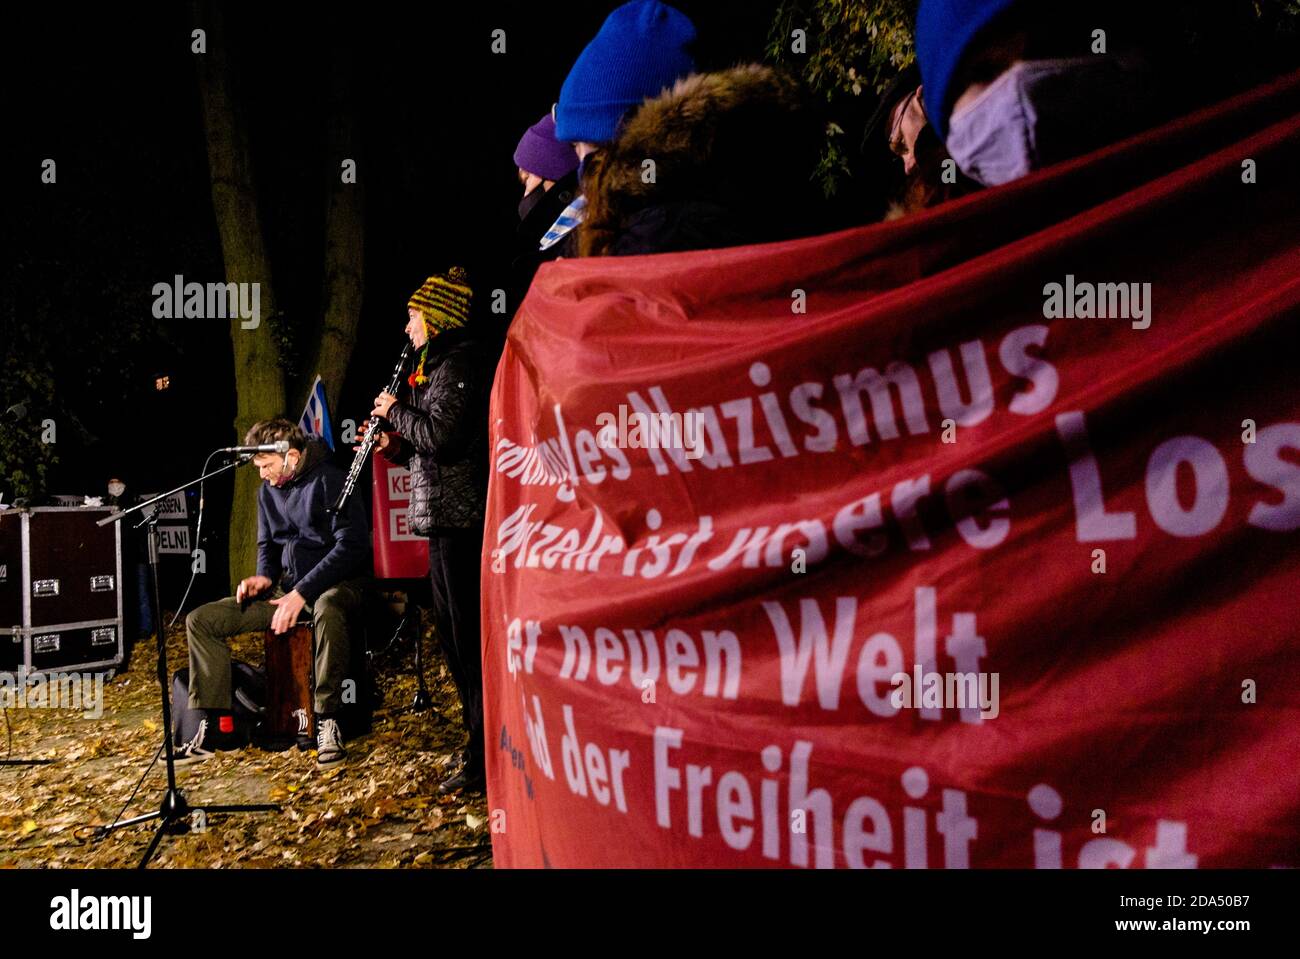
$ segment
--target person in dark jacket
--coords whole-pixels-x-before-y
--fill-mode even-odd
[[[585,164],[616,136],[620,124],[628,113],[693,71],[696,65],[691,49],[697,39],[694,24],[682,12],[660,0],[630,0],[613,10],[572,66],[562,86],[553,111],[556,138],[573,144],[580,162],[578,177],[580,192],[560,214],[538,243],[543,252],[561,244],[561,256],[576,256],[575,230],[585,216]]]
[[[123,580],[122,584],[124,616],[123,627],[126,637],[132,640],[153,636],[153,621],[148,560],[147,538],[132,523],[122,523],[120,527]],[[135,497],[128,494],[127,487],[118,473],[108,479],[106,503],[117,510],[125,510],[134,504]]]
[[[408,403],[385,391],[377,396],[372,414],[386,419],[396,432],[384,432],[376,443],[385,457],[410,469],[412,488],[407,520],[413,532],[429,537],[431,578],[436,632],[458,692],[469,739],[461,770],[439,786],[441,792],[480,789],[484,782],[484,745],[479,590],[487,475],[487,400],[492,373],[483,349],[467,326],[472,296],[465,270],[453,266],[446,274],[430,276],[409,301],[406,331],[414,347],[421,351],[417,369],[408,379],[412,389]]]
[[[1015,0],[925,0],[918,7],[915,34],[916,55],[922,78],[926,116],[959,170],[986,188],[1010,183],[1044,167],[1079,156],[1142,130],[1168,115],[1171,79],[1154,70],[1139,28],[1144,4],[1121,4],[1113,0],[1099,4],[1047,5]],[[1105,23],[1113,36],[1108,49],[1105,30],[1093,29]]]
[[[826,206],[813,178],[824,142],[823,125],[799,83],[789,75],[761,65],[745,65],[720,72],[690,75],[628,116],[614,141],[587,160],[583,184],[587,205],[578,240],[579,255],[627,255],[723,247],[781,240],[820,232],[826,225]]]
[[[920,68],[913,64],[902,71],[884,90],[874,113],[866,125],[863,139],[864,149],[876,160],[874,153],[885,147],[895,159],[894,176],[885,176],[884,192],[888,198],[883,219],[892,220],[924,210],[975,191],[980,186],[958,171],[925,114],[924,89],[920,84]]]
[[[555,120],[548,113],[523,133],[513,156],[524,193],[518,205],[519,223],[511,256],[510,309],[516,311],[540,264],[558,258],[563,250],[563,244],[555,244],[545,251],[538,248],[542,237],[576,195],[578,158],[572,145],[555,139]]]
[[[343,470],[327,460],[327,451],[322,441],[308,439],[300,428],[286,419],[276,418],[254,424],[244,440],[249,446],[287,442],[286,453],[259,453],[252,458],[264,482],[258,494],[258,557],[256,574],[241,581],[234,596],[195,608],[186,618],[190,670],[189,705],[206,713],[194,738],[178,750],[177,765],[209,759],[233,731],[229,636],[269,629],[285,633],[305,609],[311,614],[315,632],[315,700],[318,766],[329,768],[345,761],[346,753],[337,720],[350,653],[349,624],[360,611],[364,583],[371,564],[369,527],[360,497],[352,497],[342,514],[329,513],[346,478]]]

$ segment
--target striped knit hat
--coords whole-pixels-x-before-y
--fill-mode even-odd
[[[411,297],[407,306],[421,311],[431,337],[444,330],[465,326],[468,319],[472,291],[469,286],[467,273],[463,267],[453,266],[444,274],[436,274],[428,277],[424,283]]]
[[[428,277],[424,283],[412,296],[407,307],[418,310],[423,318],[430,343],[440,332],[465,326],[469,316],[472,291],[468,284],[467,270],[459,266],[453,266],[444,274],[436,274]],[[428,379],[423,373],[429,346],[427,341],[420,355],[416,370],[407,378],[411,386],[423,385]]]

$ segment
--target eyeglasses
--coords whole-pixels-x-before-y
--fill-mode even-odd
[[[921,87],[916,87],[900,103],[890,134],[889,145],[891,151],[900,157],[905,157],[909,151],[901,134],[902,122],[915,100],[921,111],[922,118],[925,119],[924,101],[919,98]]]

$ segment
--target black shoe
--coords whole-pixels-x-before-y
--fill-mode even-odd
[[[174,765],[178,767],[190,765],[211,759],[215,756],[216,748],[216,735],[209,732],[209,722],[207,718],[200,720],[198,729],[194,737],[178,748],[174,754]]]
[[[485,787],[485,776],[483,766],[466,764],[458,772],[442,782],[437,789],[439,793],[445,795],[461,791],[470,792],[482,792]]]
[[[307,752],[317,747],[317,736],[311,735],[309,731],[312,725],[311,718],[305,709],[294,710],[293,716],[298,720],[299,728],[296,734],[295,743],[299,751]],[[317,716],[316,726],[319,732],[319,716]]]

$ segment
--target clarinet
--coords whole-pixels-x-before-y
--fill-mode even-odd
[[[380,433],[381,416],[372,416],[367,422],[365,434],[357,451],[337,500],[329,511],[333,513],[342,513],[353,492],[364,467],[369,460]],[[404,369],[412,352],[412,347],[408,342],[402,352],[391,379],[385,392],[395,395],[400,386]]]

